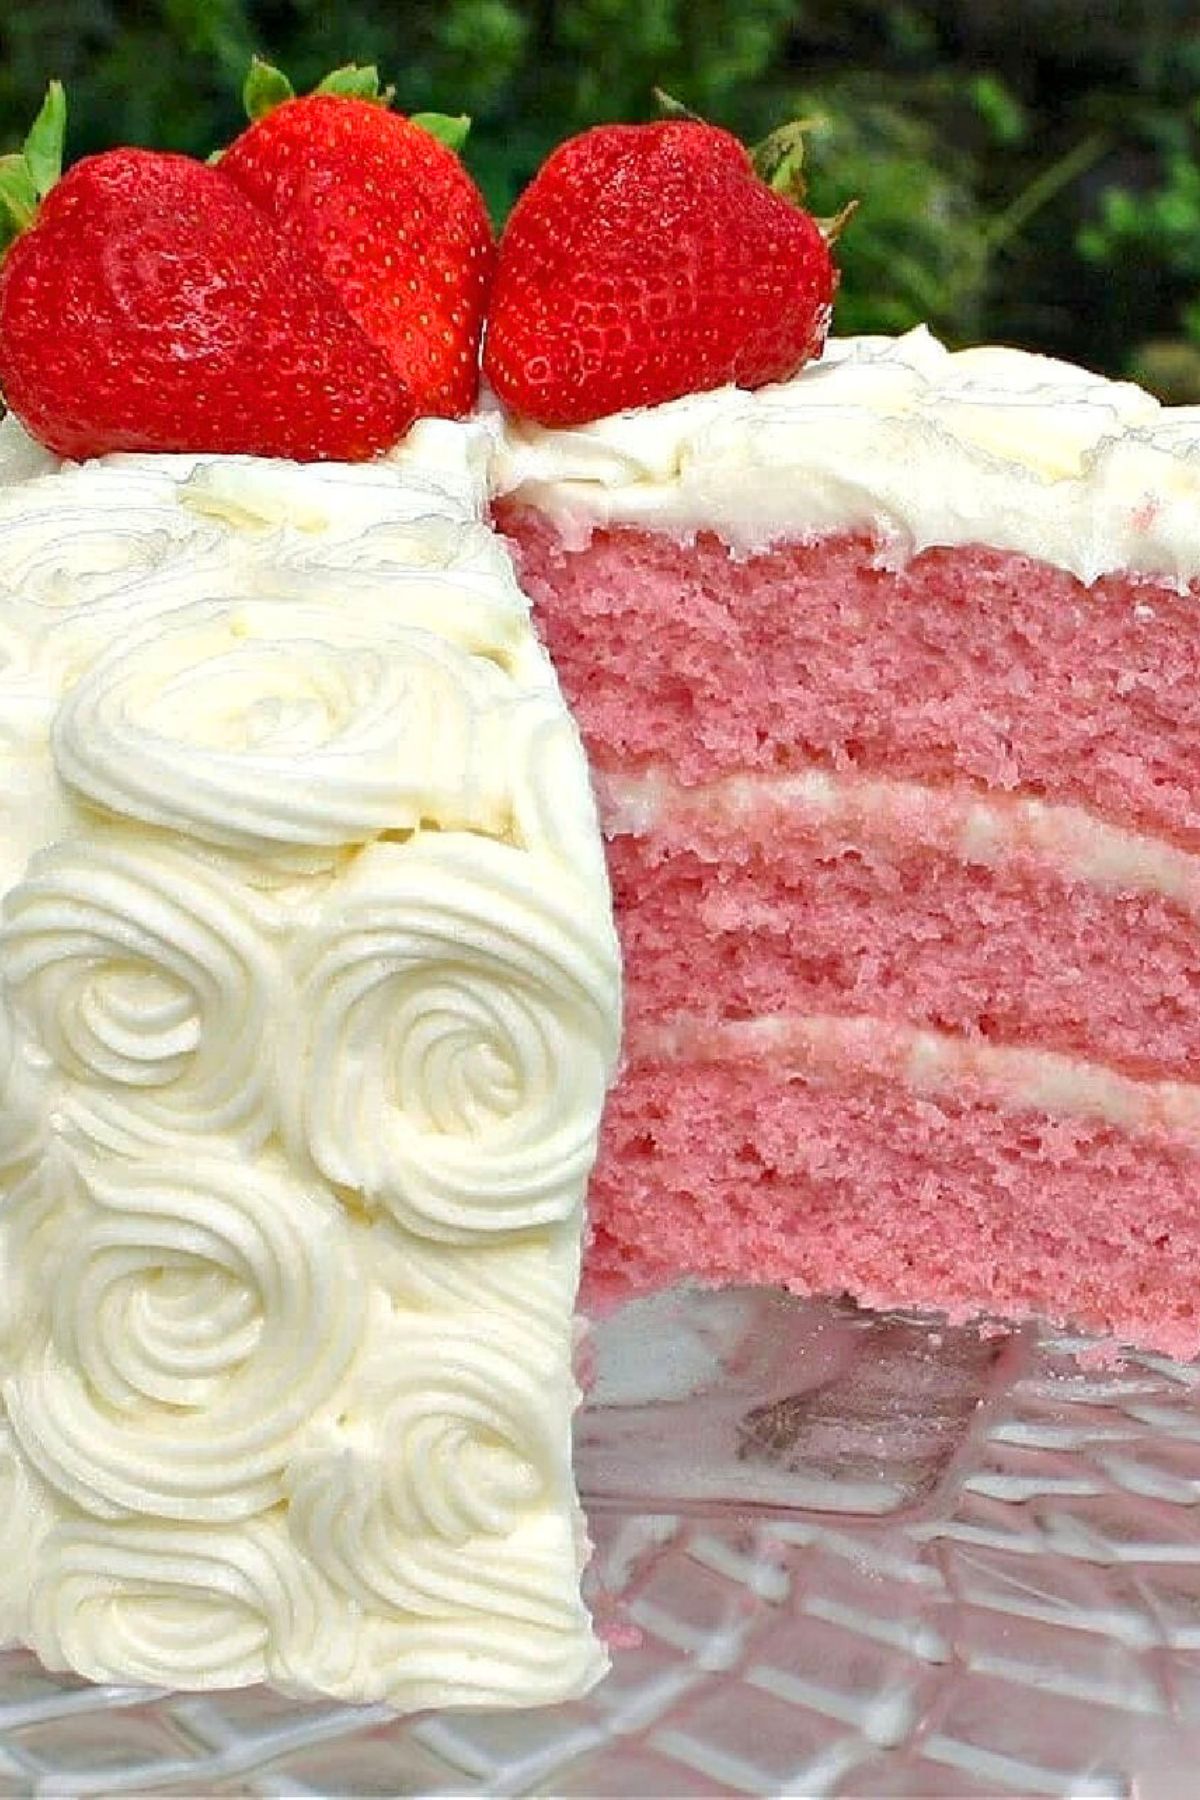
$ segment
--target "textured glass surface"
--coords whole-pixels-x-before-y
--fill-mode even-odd
[[[578,1463],[596,1538],[592,1599],[615,1648],[613,1674],[586,1701],[531,1715],[389,1717],[385,1710],[301,1705],[259,1690],[199,1698],[95,1688],[47,1676],[23,1653],[0,1657],[0,1794],[767,1796],[1137,1796],[1137,1800],[1193,1800],[1200,1780],[1200,1369],[1133,1355],[1119,1362],[1076,1341],[1029,1331],[988,1334],[750,1290],[719,1295],[675,1294],[625,1308],[596,1331],[593,1395],[580,1423]]]

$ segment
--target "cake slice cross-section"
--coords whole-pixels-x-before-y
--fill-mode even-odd
[[[1044,358],[996,347],[951,354],[922,330],[900,339],[845,339],[790,382],[751,394],[728,388],[566,431],[510,424],[500,457],[498,511],[596,769],[626,966],[628,1043],[593,1185],[592,1293],[620,1293],[689,1276],[709,1282],[764,1281],[962,1317],[1042,1315],[1188,1357],[1200,1346],[1200,410],[1165,410],[1144,392]]]

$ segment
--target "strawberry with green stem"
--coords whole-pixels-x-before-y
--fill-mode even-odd
[[[480,342],[495,253],[493,235],[483,199],[456,153],[468,121],[427,114],[407,118],[391,110],[374,67],[338,69],[311,94],[296,98],[282,73],[257,60],[247,80],[245,98],[253,122],[219,158],[218,168],[270,217],[285,240],[324,276],[363,331],[387,358],[413,395],[419,413],[456,417],[469,413],[477,398]]]
[[[113,451],[243,452],[308,460],[360,460],[383,452],[403,434],[415,414],[413,397],[382,354],[353,321],[323,278],[222,171],[179,155],[123,147],[86,158],[60,177],[66,101],[54,83],[22,151],[0,162],[0,199],[12,237],[0,266],[0,394],[33,436],[61,456],[80,459]]]
[[[837,277],[829,245],[850,212],[824,223],[802,209],[801,130],[792,126],[768,139],[753,157],[734,136],[690,116],[674,116],[656,124],[600,126],[571,139],[552,154],[519,200],[502,235],[488,321],[484,367],[493,388],[509,409],[546,425],[567,426],[731,383],[751,389],[788,378],[821,350],[828,329]]]

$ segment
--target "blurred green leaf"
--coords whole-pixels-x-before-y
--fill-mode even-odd
[[[1004,82],[991,73],[976,75],[969,85],[970,96],[993,141],[998,145],[1007,147],[1020,144],[1028,132],[1025,109]]]
[[[284,72],[256,55],[252,60],[243,85],[242,96],[246,113],[251,121],[256,121],[294,96],[294,87]]]
[[[23,152],[35,193],[39,198],[44,197],[58,180],[62,170],[67,113],[65,92],[61,81],[51,80],[41,107],[24,141]]]

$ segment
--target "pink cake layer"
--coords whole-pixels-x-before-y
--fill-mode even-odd
[[[891,1078],[854,1069],[788,1074],[747,1059],[693,1063],[672,1058],[635,1060],[611,1099],[592,1199],[595,1227],[586,1273],[593,1294],[649,1288],[679,1280],[681,1260],[701,1280],[780,1283],[802,1292],[850,1292],[868,1304],[939,1308],[954,1318],[986,1313],[1057,1318],[1189,1359],[1199,1353],[1200,1141],[1163,1127],[1131,1132],[1100,1117],[1060,1116],[960,1090],[929,1095]]]
[[[525,579],[599,776],[628,978],[627,1062],[607,1114],[592,1195],[594,1239],[586,1271],[591,1294],[679,1280],[762,1281],[963,1315],[1043,1315],[1185,1356],[1200,1353],[1200,1084],[1200,759],[1200,598],[1116,577],[1089,587],[1029,559],[978,548],[929,552],[890,572],[865,540],[843,537],[738,560],[712,537],[688,546],[645,531],[602,531],[572,549],[530,513],[509,512]]]
[[[979,547],[927,550],[896,571],[881,566],[871,541],[853,535],[789,545],[740,561],[711,535],[685,546],[662,534],[627,529],[595,532],[585,554],[566,550],[551,525],[511,506],[499,516],[519,550],[523,581],[540,606],[544,634],[599,766],[625,768],[664,761],[687,783],[737,769],[774,770],[810,764],[1080,802],[1122,822],[1200,845],[1200,596],[1114,575],[1086,588],[1073,576],[1026,557]]]
[[[648,836],[621,835],[610,841],[609,859],[626,967],[626,1010],[629,1027],[689,1010],[713,1019],[742,1019],[781,1011],[868,1013],[1007,1043],[1033,1042],[1145,1075],[1200,1080],[1200,936],[1194,916],[1156,893],[1105,891],[1018,856],[998,867],[968,863],[918,842],[885,850],[855,834],[777,825],[766,837],[750,825],[697,824],[670,815]]]

